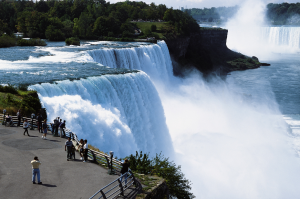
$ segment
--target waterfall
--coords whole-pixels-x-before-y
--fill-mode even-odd
[[[162,151],[165,155],[172,155],[173,151],[171,140],[166,123],[163,108],[160,99],[156,90],[148,76],[143,72],[120,75],[106,75],[71,81],[67,80],[61,81],[57,81],[56,84],[44,83],[30,86],[30,88],[38,91],[42,104],[47,110],[49,118],[53,119],[58,116],[67,121],[67,126],[81,138],[88,139],[89,143],[107,152],[112,150],[119,156],[124,157],[138,150],[149,152],[153,155]]]
[[[160,41],[154,45],[143,45],[139,47],[125,48],[106,48],[88,51],[88,53],[94,60],[94,61],[106,66],[113,68],[119,68],[134,69],[141,70],[147,73],[152,78],[166,80],[173,76],[173,69],[172,64],[167,46],[164,41]]]
[[[287,47],[293,49],[298,49],[299,51],[300,45],[300,27],[265,27],[263,28],[262,29],[262,39],[266,41],[269,45],[274,46],[280,46]]]

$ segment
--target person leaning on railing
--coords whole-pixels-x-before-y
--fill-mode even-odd
[[[81,157],[81,160],[83,160],[84,150],[83,149],[84,143],[83,139],[80,139],[78,149],[79,153]]]
[[[84,149],[84,161],[82,162],[87,162],[88,146],[86,138],[84,141],[83,151]]]
[[[124,163],[120,164],[122,165],[121,173],[122,177],[121,178],[121,183],[122,181],[124,176],[125,180],[125,184],[127,184],[127,173],[130,165],[128,159],[125,159]],[[126,188],[126,185],[125,186]]]

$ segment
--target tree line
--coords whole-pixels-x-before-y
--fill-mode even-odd
[[[277,4],[271,3],[267,5],[267,19],[274,25],[300,25],[300,3],[285,3]]]
[[[14,32],[23,32],[25,37],[48,39],[52,41],[61,41],[71,37],[77,37],[81,39],[97,39],[108,36],[112,37],[116,37],[132,35],[137,30],[137,25],[131,21],[141,19],[146,21],[153,20],[163,20],[167,22],[162,30],[163,35],[167,37],[185,35],[201,30],[193,18],[187,14],[180,11],[169,8],[162,4],[157,5],[153,3],[149,4],[142,2],[129,1],[112,4],[103,0],[80,0],[46,1],[42,0],[35,3],[31,1],[18,1],[8,2],[4,1],[0,2],[0,36],[4,33],[10,34]]]

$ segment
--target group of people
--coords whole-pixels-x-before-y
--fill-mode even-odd
[[[62,121],[63,120],[59,118],[61,117],[58,117],[54,119],[53,122],[54,123],[50,123],[51,127],[51,131],[53,135],[54,134],[56,136],[58,136],[58,131],[60,131],[60,137],[62,138],[66,136],[65,134],[64,127],[65,129],[66,120]]]
[[[81,157],[80,159],[84,161],[82,162],[87,162],[88,151],[88,147],[87,140],[85,140],[81,139],[78,145],[78,151]],[[68,161],[73,157],[75,160],[75,147],[72,142],[70,137],[68,137],[68,139],[65,143],[65,151],[67,151],[67,161]]]

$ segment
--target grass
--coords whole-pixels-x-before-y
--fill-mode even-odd
[[[157,29],[156,33],[158,34],[159,38],[162,38],[163,36],[162,32],[161,34],[162,28],[166,23],[167,22],[135,22],[138,28],[144,33],[147,31],[145,30],[151,30],[151,25],[156,25]]]
[[[257,68],[260,66],[260,62],[257,61],[257,60],[250,58],[247,57],[243,58],[244,57],[240,58],[230,61],[227,62],[231,67],[232,70],[243,70]]]
[[[133,172],[136,179],[137,178],[143,186],[142,191],[144,192],[139,194],[138,194],[136,198],[139,199],[145,198],[147,195],[147,194],[151,192],[164,182],[164,179],[155,175],[151,176],[149,175],[139,174],[135,172]]]

